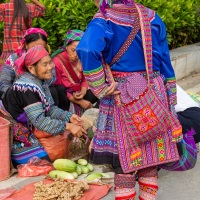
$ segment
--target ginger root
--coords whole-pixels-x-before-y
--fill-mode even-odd
[[[84,191],[88,189],[89,187],[89,186],[85,181],[69,182],[60,179],[56,179],[53,183],[49,184],[45,184],[42,182],[37,183],[33,186],[35,186],[35,192],[33,196],[33,200],[77,200],[81,198],[84,194]]]

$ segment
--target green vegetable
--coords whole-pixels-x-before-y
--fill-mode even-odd
[[[58,159],[54,161],[53,165],[55,169],[68,172],[74,172],[76,169],[76,165],[77,165],[74,161],[67,159]]]
[[[84,166],[88,164],[87,160],[83,159],[79,159],[78,162],[79,165],[83,165]]]
[[[90,172],[92,172],[94,169],[93,165],[89,163],[85,166],[87,166]]]
[[[100,173],[102,174],[102,178],[111,178],[109,174],[107,173]]]
[[[89,173],[89,170],[87,166],[79,165],[77,165],[81,168],[82,174],[86,174]]]
[[[81,168],[78,164],[76,168],[77,175],[78,174],[79,176],[82,172]]]
[[[74,178],[75,177],[71,174],[67,172],[58,170],[53,170],[49,172],[49,176],[52,178],[56,178],[67,179],[73,180]]]
[[[76,172],[70,172],[70,174],[72,174],[75,179],[78,178],[78,173]]]
[[[98,172],[92,172],[88,174],[85,179],[87,180],[85,181],[92,182],[96,182],[102,177],[102,173]]]

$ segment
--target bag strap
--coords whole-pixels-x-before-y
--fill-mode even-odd
[[[134,20],[136,22],[136,26],[133,28],[132,29],[129,35],[121,47],[117,53],[114,57],[109,65],[111,66],[119,60],[127,50],[131,44],[137,34],[137,33],[140,29],[139,18],[138,12],[137,15],[134,16],[136,16]]]
[[[153,84],[153,73],[152,56],[152,36],[150,22],[146,9],[143,5],[139,4],[135,4],[136,7],[138,11],[140,18],[141,29],[142,39],[144,54],[146,70],[147,73],[148,85],[149,86]]]
[[[146,9],[143,5],[134,3],[136,4],[135,5],[139,15],[140,24],[139,28],[138,25],[134,30],[133,28],[128,37],[118,52],[114,57],[110,65],[104,63],[105,69],[107,76],[108,82],[112,82],[115,80],[114,79],[111,72],[110,67],[112,65],[120,59],[121,57],[126,51],[127,50],[134,39],[140,27],[141,28],[142,40],[142,41],[144,52],[145,63],[146,69],[148,82],[148,86],[149,85],[153,84],[153,78],[152,59],[152,39],[151,32],[150,21]]]
[[[69,66],[69,63],[66,59],[62,54],[58,54],[57,56],[61,61],[62,62],[69,73],[71,77],[74,81],[76,83],[80,82],[80,81],[77,75],[71,66],[70,64]]]

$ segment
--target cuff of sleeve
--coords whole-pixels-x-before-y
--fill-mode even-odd
[[[177,103],[176,88],[176,83],[175,79],[173,80],[167,80],[168,84],[168,90],[169,104],[172,105],[176,105]]]
[[[62,128],[61,133],[64,133],[66,128],[66,127],[65,123],[64,126]]]
[[[54,136],[64,133],[65,129],[65,122],[64,124],[62,120],[59,120],[59,124],[56,129],[54,133],[53,134]],[[60,129],[60,127],[61,127],[61,128]]]
[[[100,87],[97,88],[97,89],[93,87],[94,88],[90,87],[90,89],[96,97],[100,99],[101,98],[105,97],[106,94],[108,89],[108,85],[106,83],[104,84]]]
[[[107,91],[107,87],[106,86],[103,90],[102,88],[102,91],[96,96],[100,99],[106,96]]]
[[[82,82],[81,85],[81,87],[85,87],[88,88],[88,83],[86,82]]]
[[[66,111],[67,113],[65,120],[65,122],[69,122],[71,117],[73,113]]]
[[[72,95],[72,94],[68,92],[66,93],[68,100]]]

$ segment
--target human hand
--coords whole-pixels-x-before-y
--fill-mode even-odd
[[[89,146],[89,153],[91,153],[93,141],[94,139],[93,137],[92,139]]]
[[[116,82],[112,82],[111,84],[107,89],[106,96],[111,95],[121,94],[120,93],[120,91],[116,90],[118,83]]]
[[[75,124],[70,123],[66,123],[66,130],[67,130],[76,137],[77,137],[81,138],[80,137],[84,135],[82,134],[87,134],[86,130],[82,128],[82,127]]]
[[[83,125],[83,120],[77,115],[76,114],[72,114],[72,116],[71,116],[69,121],[73,124],[81,126]]]
[[[80,99],[79,105],[84,109],[88,109],[93,107],[93,104],[89,101],[82,99],[81,101]]]
[[[83,99],[83,98],[85,95],[85,93],[81,91],[77,91],[73,93],[73,97],[78,100]]]

